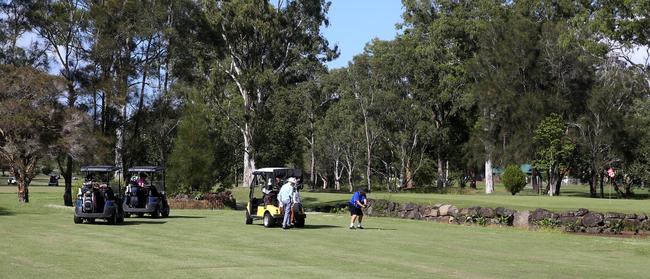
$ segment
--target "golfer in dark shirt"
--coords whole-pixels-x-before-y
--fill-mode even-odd
[[[361,224],[363,217],[363,213],[362,208],[365,208],[367,205],[367,200],[366,195],[367,189],[363,187],[362,189],[354,193],[349,203],[349,207],[351,218],[350,229],[354,229],[355,227],[354,225],[356,220],[358,219],[358,223],[356,228],[363,229]]]

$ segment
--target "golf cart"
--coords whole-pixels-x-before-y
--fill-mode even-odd
[[[252,182],[250,186],[249,201],[246,208],[245,217],[245,224],[252,224],[253,220],[258,220],[262,219],[265,227],[271,227],[282,222],[283,216],[277,201],[277,195],[280,188],[286,181],[290,177],[299,178],[299,183],[295,186],[298,192],[302,187],[302,171],[299,169],[283,168],[262,168],[254,171]],[[301,205],[297,204],[292,207],[293,222],[296,227],[304,227],[306,216]],[[255,189],[260,187],[262,195],[261,197],[256,197]]]
[[[128,169],[128,173],[133,176],[131,182],[126,186],[125,197],[123,206],[126,217],[130,217],[130,215],[134,214],[141,216],[148,214],[154,218],[163,217],[168,217],[170,212],[169,205],[165,193],[165,170],[163,167],[151,166],[136,166]]]
[[[55,173],[53,173],[49,175],[48,187],[49,186],[59,186],[59,175]]]
[[[84,166],[80,168],[86,179],[79,191],[75,205],[74,223],[79,224],[85,221],[89,223],[94,223],[96,219],[105,219],[110,224],[118,224],[124,222],[124,216],[121,199],[119,195],[121,191],[120,186],[120,179],[116,183],[110,180],[116,171],[121,169],[118,167],[107,165],[98,165],[94,166]]]

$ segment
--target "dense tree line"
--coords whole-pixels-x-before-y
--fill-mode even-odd
[[[545,185],[533,185],[538,192],[558,196],[563,176],[571,175],[589,184],[592,196],[602,195],[607,168],[617,169],[614,186],[620,196],[632,196],[634,188],[650,180],[650,143],[648,139],[650,79],[648,61],[630,59],[630,50],[647,51],[650,38],[649,1],[595,1],[403,0],[403,19],[396,26],[399,35],[390,41],[373,40],[343,69],[326,69],[325,63],[337,57],[339,51],[323,37],[321,29],[327,27],[329,2],[322,0],[145,1],[89,0],[4,0],[0,2],[0,62],[7,73],[33,72],[35,87],[51,79],[57,86],[41,91],[43,96],[56,96],[51,108],[60,114],[48,134],[57,136],[43,138],[33,156],[56,163],[66,182],[65,204],[71,205],[72,172],[81,164],[90,162],[121,165],[152,164],[167,166],[170,185],[178,191],[203,191],[249,182],[253,168],[265,166],[293,166],[305,169],[310,187],[351,191],[359,185],[391,191],[411,188],[462,186],[476,178],[485,178],[487,194],[493,192],[492,167],[532,162],[534,176],[543,178]],[[0,144],[5,150],[20,137],[6,132],[16,121],[3,116]],[[4,151],[2,159],[27,186],[31,175],[21,175],[17,164]],[[17,81],[3,75],[0,90],[12,93]],[[6,107],[12,102],[9,94],[0,101]]]

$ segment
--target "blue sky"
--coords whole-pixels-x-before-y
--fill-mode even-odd
[[[327,64],[330,69],[338,68],[346,66],[353,56],[362,52],[366,44],[374,38],[386,40],[394,38],[397,33],[395,24],[401,22],[402,7],[401,0],[333,0],[328,15],[330,22],[330,26],[324,29],[323,33],[330,43],[339,45],[340,55],[338,59]]]

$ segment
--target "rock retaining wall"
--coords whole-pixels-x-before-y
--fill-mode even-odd
[[[511,226],[526,228],[560,228],[566,231],[573,232],[618,234],[627,231],[637,233],[650,233],[650,220],[646,214],[626,214],[613,212],[601,213],[582,208],[574,211],[556,212],[540,208],[530,211],[521,211],[500,207],[495,208],[475,206],[477,207],[460,208],[449,204],[419,205],[412,203],[399,204],[391,201],[383,200],[369,200],[369,206],[365,210],[365,214],[369,216],[390,217],[438,222],[456,224],[465,224]],[[336,205],[314,208],[315,211],[323,211],[330,212],[334,209],[344,209],[348,205],[343,203]]]

